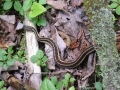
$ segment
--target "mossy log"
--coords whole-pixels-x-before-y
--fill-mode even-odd
[[[113,23],[114,23],[112,18],[113,16],[111,12],[111,11],[108,6],[108,1],[110,0],[84,0],[84,4],[86,8],[87,15],[88,15],[90,23],[89,28],[93,42],[98,45],[98,48],[96,48],[96,51],[98,55],[99,63],[100,64],[102,73],[103,81],[102,80],[104,90],[120,90],[120,69],[119,71],[120,65],[120,60],[116,47],[116,35],[114,31],[114,27]]]

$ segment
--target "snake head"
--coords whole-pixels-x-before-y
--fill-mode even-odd
[[[35,28],[31,26],[26,25],[22,28],[24,28],[24,30],[33,31],[35,30]]]

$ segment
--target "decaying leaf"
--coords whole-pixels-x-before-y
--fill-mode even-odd
[[[15,19],[15,15],[0,15],[0,30],[1,28],[0,35],[0,48],[6,48],[10,46],[15,46],[18,42],[18,40],[17,40],[19,36],[18,37],[15,29],[15,24],[16,20]]]
[[[53,7],[55,9],[61,10],[65,12],[67,12],[67,2],[66,4],[64,0],[56,0],[58,1],[51,0],[47,0],[47,2],[46,3]]]
[[[70,0],[70,5],[74,7],[79,6],[83,3],[83,0]]]

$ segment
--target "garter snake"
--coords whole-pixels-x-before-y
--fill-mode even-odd
[[[49,38],[44,38],[39,35],[36,29],[30,26],[24,26],[24,29],[29,31],[33,31],[38,41],[49,45],[53,48],[53,55],[54,59],[58,65],[63,67],[70,68],[74,68],[80,65],[89,54],[95,51],[93,45],[92,45],[85,49],[77,59],[72,61],[66,61],[62,60],[60,53],[60,52],[57,45],[53,42],[54,41]]]

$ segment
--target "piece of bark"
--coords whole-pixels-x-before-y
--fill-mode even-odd
[[[6,82],[11,86],[15,88],[17,90],[37,90],[32,87],[22,82],[18,79],[15,77],[11,75],[7,72],[3,72],[0,77],[0,78]]]
[[[26,31],[26,36],[27,50],[27,57],[28,61],[27,66],[27,73],[29,77],[27,79],[29,80],[27,80],[29,84],[35,88],[36,90],[40,90],[40,86],[42,81],[41,80],[41,68],[35,64],[32,63],[30,59],[32,55],[35,55],[38,50],[38,43],[34,33],[29,31]],[[31,26],[35,28],[35,25],[34,27],[33,23],[30,22],[27,18],[26,16],[25,18],[25,25]],[[36,78],[35,76],[36,74]]]

